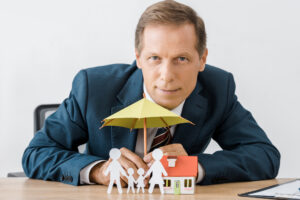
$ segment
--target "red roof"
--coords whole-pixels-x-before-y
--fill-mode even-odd
[[[168,174],[168,177],[196,177],[198,172],[198,160],[197,156],[177,156],[177,161],[176,159],[175,167],[168,167],[168,163],[167,158],[169,156],[162,156],[164,157],[160,160],[165,169]],[[173,155],[172,159],[174,157]]]

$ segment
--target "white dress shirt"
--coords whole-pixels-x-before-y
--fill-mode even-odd
[[[94,166],[100,162],[106,161],[104,160],[100,160],[92,163],[87,166],[80,171],[80,184],[92,184],[89,179],[89,175],[91,170]],[[144,142],[143,144],[144,138],[144,133],[143,129],[139,129],[138,132],[136,144],[135,153],[141,157],[142,159],[144,155]],[[147,131],[147,152],[149,152],[151,145],[156,134],[158,128],[148,128]],[[204,171],[201,165],[198,162],[198,176],[196,182],[198,183],[203,179],[204,175]],[[171,111],[181,116],[182,111],[185,101],[182,102],[182,103],[172,110]],[[146,98],[151,101],[154,102],[153,100],[148,93],[144,83],[143,87]],[[173,136],[176,128],[176,125],[172,126],[171,125],[170,131],[172,136]]]

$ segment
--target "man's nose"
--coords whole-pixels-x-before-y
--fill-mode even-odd
[[[173,81],[174,72],[173,69],[174,71],[172,64],[173,63],[167,62],[166,62],[162,64],[160,68],[160,76],[161,80],[165,82],[169,82]]]

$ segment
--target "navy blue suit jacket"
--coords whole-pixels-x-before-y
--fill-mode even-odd
[[[92,162],[98,160],[108,159],[110,149],[114,147],[118,148],[125,147],[133,151],[135,150],[137,130],[130,131],[129,129],[120,127],[106,127],[99,129],[102,119],[141,99],[143,95],[143,77],[135,62],[131,65],[123,64],[117,64],[81,70],[74,79],[69,97],[63,101],[57,111],[46,120],[43,128],[37,132],[24,153],[22,162],[25,173],[29,177],[39,179],[59,181],[77,186],[80,182],[80,170]],[[280,160],[280,155],[278,151],[269,140],[264,132],[258,125],[250,113],[239,103],[235,94],[235,85],[232,74],[207,64],[205,70],[198,75],[198,80],[195,88],[184,104],[182,116],[196,124],[195,126],[188,124],[178,124],[171,143],[181,143],[189,155],[196,155],[205,171],[205,175],[201,184],[210,184],[237,181],[244,181],[274,178],[278,172]],[[203,153],[212,138],[220,145],[223,150],[210,154]],[[87,143],[86,155],[78,153],[77,146]]]

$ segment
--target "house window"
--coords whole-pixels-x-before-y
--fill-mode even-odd
[[[167,187],[171,187],[171,181],[172,180],[166,179],[164,181],[164,186]]]
[[[184,187],[192,187],[192,180],[190,179],[184,179]]]

